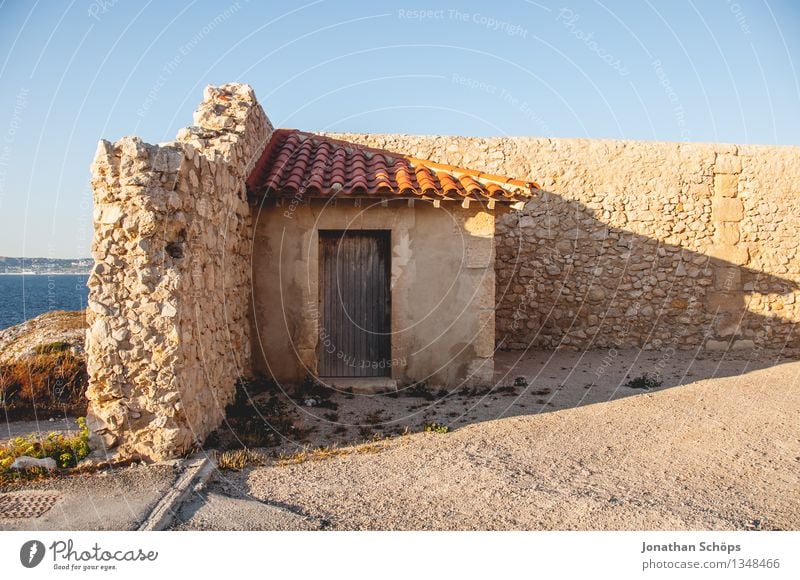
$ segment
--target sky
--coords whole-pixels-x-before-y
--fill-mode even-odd
[[[173,140],[179,128],[189,125],[205,85],[237,81],[251,84],[274,126],[317,131],[503,136],[507,135],[800,145],[800,1],[786,0],[501,1],[340,2],[329,0],[291,2],[213,1],[166,2],[122,0],[0,1],[0,256],[69,258],[89,256],[92,231],[89,167],[99,140],[136,135],[151,143]]]

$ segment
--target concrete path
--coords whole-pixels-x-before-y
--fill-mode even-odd
[[[51,432],[57,432],[65,434],[74,433],[78,431],[76,420],[74,417],[64,417],[59,419],[44,419],[37,421],[22,421],[4,422],[0,423],[0,444],[4,444],[10,440],[16,437],[32,435],[36,435],[41,438],[45,438]]]
[[[113,468],[96,473],[70,476],[45,480],[28,484],[23,487],[6,485],[0,488],[0,501],[15,500],[17,496],[57,494],[55,505],[37,518],[0,518],[0,530],[135,530],[174,483],[179,472],[179,463],[144,466]]]

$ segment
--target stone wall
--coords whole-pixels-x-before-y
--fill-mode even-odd
[[[800,318],[800,259],[796,232],[800,231],[800,148],[571,139],[501,138],[471,138],[434,136],[335,134],[331,136],[418,157],[536,182],[543,186],[542,194],[527,204],[524,211],[499,218],[495,237],[497,260],[497,344],[502,348],[685,347],[702,345],[710,349],[798,346],[794,325]]]
[[[201,442],[223,419],[225,406],[232,400],[236,379],[251,371],[250,330],[250,274],[251,216],[244,183],[273,129],[249,86],[225,85],[218,88],[208,87],[194,118],[194,126],[181,130],[175,142],[151,145],[131,136],[112,143],[100,141],[92,167],[95,229],[92,250],[95,263],[90,282],[87,342],[90,410],[89,419],[95,446],[115,447],[119,455],[158,459],[182,454]]]

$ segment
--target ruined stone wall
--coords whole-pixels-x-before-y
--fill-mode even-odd
[[[642,142],[579,139],[477,138],[389,135],[334,134],[338,138],[445,163],[536,182],[545,190],[520,213],[511,213],[498,220],[496,239],[497,344],[502,348],[685,347],[702,345],[710,349],[798,346],[794,325],[800,318],[800,257],[797,252],[800,223],[800,147]]]
[[[112,143],[101,140],[92,167],[95,229],[92,250],[95,263],[90,279],[87,349],[90,383],[87,393],[90,400],[89,422],[95,446],[115,447],[120,455],[157,459],[178,455],[191,449],[222,421],[225,407],[233,398],[236,378],[250,373],[250,275],[251,217],[244,182],[273,129],[249,86],[225,85],[218,88],[208,87],[194,118],[194,126],[181,130],[175,142],[151,145],[131,136]]]

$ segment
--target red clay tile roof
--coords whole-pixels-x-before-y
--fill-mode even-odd
[[[355,196],[398,197],[436,200],[469,198],[479,200],[515,203],[527,201],[539,187],[537,184],[436,163],[314,134],[288,129],[280,129],[275,132],[247,181],[248,190],[253,195],[293,196],[298,193],[313,197],[328,197],[340,193]]]

